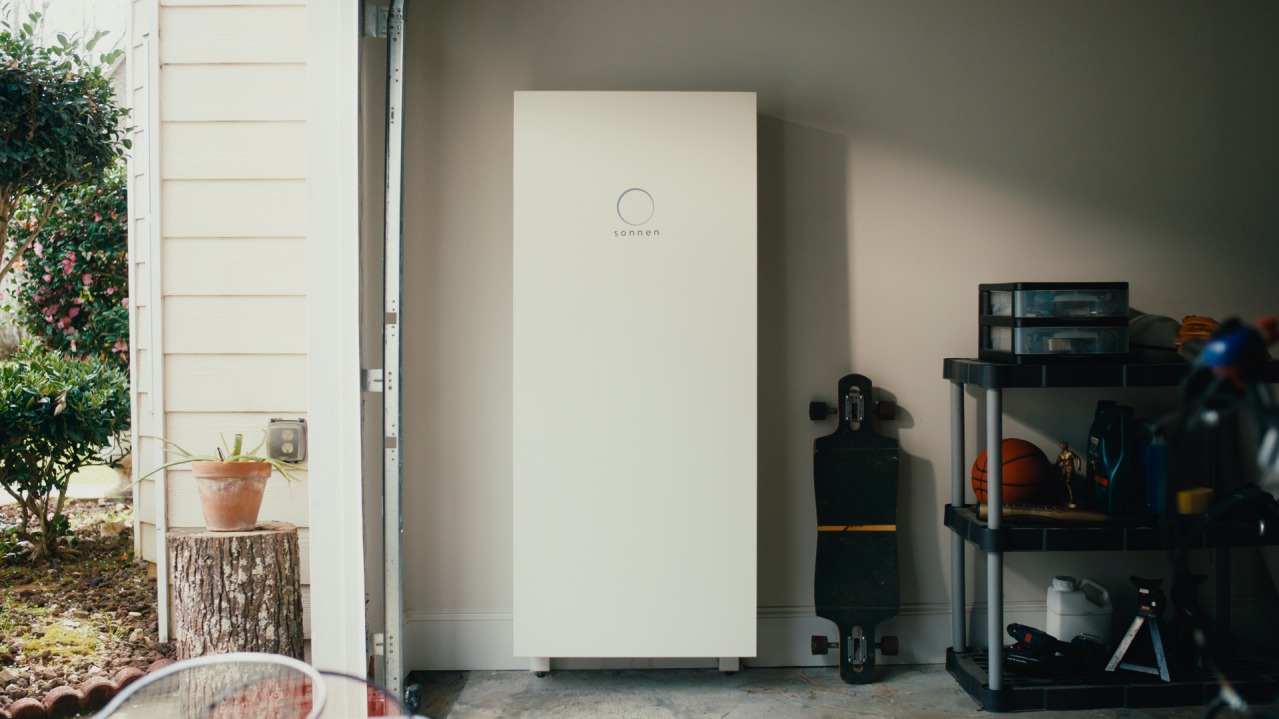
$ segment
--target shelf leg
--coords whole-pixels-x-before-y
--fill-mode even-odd
[[[1231,618],[1232,598],[1231,575],[1231,547],[1219,547],[1215,549],[1216,569],[1215,575],[1217,606],[1216,626],[1217,636],[1224,642],[1231,642]]]
[[[1002,392],[999,388],[986,389],[986,407],[987,497],[990,508],[988,515],[988,528],[993,531],[1002,528]],[[987,622],[989,669],[988,685],[992,691],[1001,691],[1003,680],[1003,658],[1002,653],[1003,639],[1003,558],[1000,550],[987,553]]]
[[[952,481],[951,504],[954,508],[963,506],[965,498],[965,412],[964,385],[958,381],[951,381],[950,394],[951,420],[951,459]],[[964,540],[958,533],[950,532],[952,572],[951,608],[952,612],[952,648],[957,652],[967,651],[966,624],[966,598],[965,594],[966,576]]]

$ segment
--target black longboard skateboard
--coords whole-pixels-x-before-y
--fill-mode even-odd
[[[899,441],[879,435],[872,427],[871,415],[891,420],[896,406],[889,402],[873,403],[871,380],[855,373],[838,381],[838,408],[832,409],[817,401],[810,405],[810,418],[817,421],[832,413],[839,415],[836,432],[814,440],[814,477],[818,530],[814,595],[816,614],[835,623],[840,633],[836,642],[818,634],[812,638],[813,654],[826,654],[830,648],[838,648],[840,677],[851,684],[875,682],[876,649],[887,655],[897,655],[897,637],[874,641],[878,623],[896,616],[900,610],[900,585],[898,561],[896,515],[899,462]]]

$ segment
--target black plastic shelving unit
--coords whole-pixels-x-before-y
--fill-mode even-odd
[[[1157,677],[1125,671],[1043,678],[1009,674],[1002,690],[993,692],[985,682],[989,672],[989,658],[986,651],[957,652],[947,649],[947,668],[964,690],[980,702],[983,710],[993,712],[1092,710],[1110,708],[1151,708],[1207,705],[1218,695],[1219,685],[1210,674],[1201,670],[1174,672],[1172,682],[1163,682]],[[1221,668],[1235,690],[1251,705],[1268,705],[1274,703],[1279,674],[1275,662],[1233,657],[1227,659]]]
[[[1125,551],[1165,550],[1173,544],[1186,549],[1213,549],[1276,544],[1275,539],[1260,536],[1256,524],[1216,524],[1204,527],[1199,516],[1175,516],[1094,524],[1084,524],[1024,519],[1016,523],[1006,518],[1007,525],[993,531],[987,523],[979,518],[977,505],[945,506],[944,525],[968,542],[984,552]]]
[[[1230,547],[1279,543],[1274,537],[1260,537],[1255,527],[1244,525],[1200,527],[1196,517],[1155,518],[1090,524],[1009,518],[996,515],[981,519],[976,505],[966,504],[965,386],[985,389],[988,495],[1001,496],[1002,390],[1012,388],[1064,388],[1176,387],[1190,370],[1188,364],[1083,364],[1017,365],[956,358],[944,360],[944,378],[951,382],[952,465],[952,498],[945,508],[944,525],[952,531],[952,647],[947,650],[947,670],[985,710],[994,712],[1185,706],[1203,705],[1217,695],[1218,682],[1206,673],[1183,671],[1168,682],[1127,671],[1046,679],[1004,674],[1003,654],[967,648],[964,543],[985,553],[987,564],[987,646],[1004,647],[1003,594],[1003,553],[1008,552],[1094,551],[1163,550],[1173,540],[1187,547],[1217,551],[1218,590],[1222,611],[1218,621],[1228,624]],[[1237,690],[1250,702],[1273,702],[1279,685],[1279,663],[1237,659],[1222,668]],[[1279,360],[1266,366],[1267,382],[1279,382]]]

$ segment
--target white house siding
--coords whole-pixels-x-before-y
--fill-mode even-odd
[[[305,123],[306,11],[305,1],[134,0],[132,46],[135,60],[131,86],[135,145],[130,176],[130,211],[133,254],[135,465],[142,474],[158,464],[156,433],[194,451],[211,451],[220,434],[243,432],[253,444],[271,417],[306,417],[306,127]],[[157,528],[204,526],[189,470],[169,469],[162,488],[154,479],[138,484],[139,552],[150,562],[162,556]],[[302,582],[309,586],[308,482],[290,484],[277,475],[270,481],[260,516],[292,523],[300,527]],[[304,612],[309,637],[309,589],[304,585]]]

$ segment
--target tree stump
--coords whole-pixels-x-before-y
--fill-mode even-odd
[[[276,653],[304,660],[304,642],[300,574],[300,555],[296,526],[279,522],[264,522],[251,532],[214,532],[201,528],[171,530],[167,536],[172,582],[172,601],[177,659],[240,651]]]

